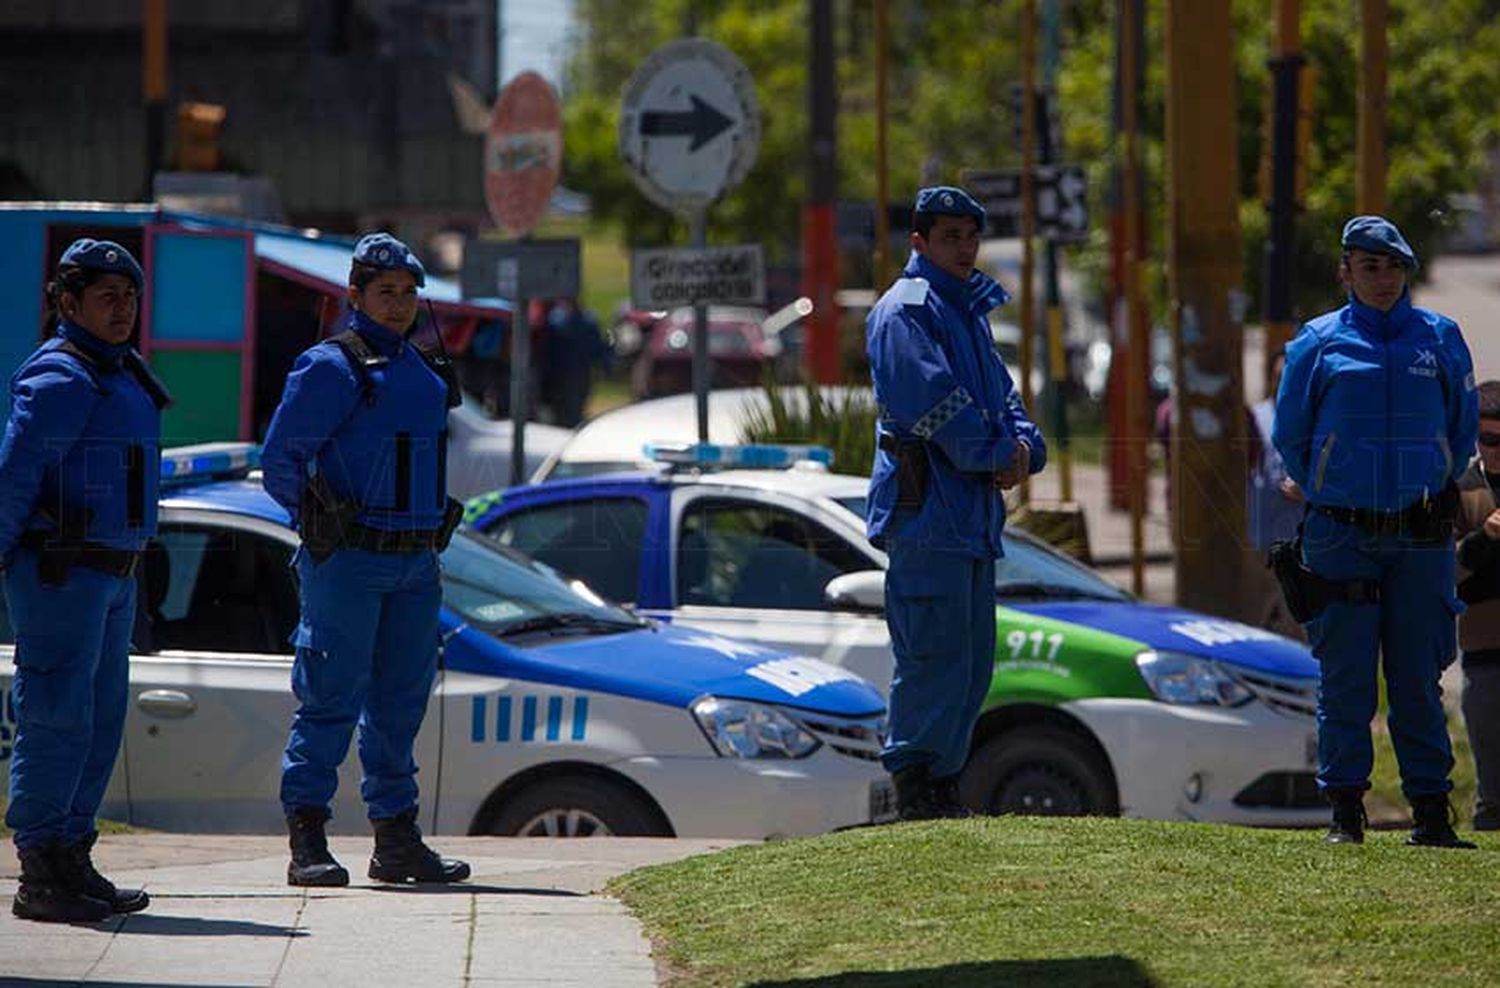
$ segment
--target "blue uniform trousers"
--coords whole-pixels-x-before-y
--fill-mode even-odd
[[[934,777],[954,776],[964,767],[976,722],[993,675],[995,640],[995,565],[993,559],[977,559],[964,553],[933,550],[913,541],[893,539],[886,545],[890,561],[886,581],[886,617],[896,661],[890,692],[888,734],[881,760],[889,773],[925,762]]]
[[[1387,689],[1388,723],[1407,799],[1447,793],[1451,788],[1452,751],[1441,700],[1440,674],[1456,655],[1456,614],[1461,608],[1454,594],[1455,557],[1451,540],[1433,545],[1390,536],[1376,537],[1312,511],[1304,522],[1304,557],[1310,569],[1329,580],[1378,580],[1382,596],[1378,604],[1335,601],[1307,625],[1312,649],[1321,666],[1318,706],[1319,789],[1367,789],[1374,759],[1370,728],[1378,703],[1377,662],[1382,662]]]
[[[436,669],[441,593],[437,556],[429,551],[389,555],[346,548],[317,564],[302,550],[295,559],[300,578],[301,620],[293,638],[296,650],[291,683],[300,706],[294,717],[282,765],[281,801],[288,815],[298,808],[330,808],[337,786],[337,769],[345,758],[356,723],[359,728],[359,754],[364,772],[361,791],[370,819],[391,819],[416,805],[418,792],[413,745],[425,713]]]
[[[5,574],[4,592],[16,635],[16,668],[12,689],[17,728],[11,755],[9,799],[5,820],[20,850],[59,842],[74,843],[94,833],[96,816],[119,752],[127,706],[130,638],[136,607],[136,582],[75,565],[59,587],[42,586],[37,572],[38,556],[32,549],[16,549]]]

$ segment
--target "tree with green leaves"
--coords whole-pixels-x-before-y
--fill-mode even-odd
[[[570,65],[567,85],[565,183],[590,194],[598,216],[621,224],[631,244],[658,244],[685,239],[686,225],[644,200],[616,155],[620,92],[635,66],[656,46],[687,33],[688,27],[734,51],[755,76],[763,117],[761,155],[746,181],[714,209],[709,236],[716,241],[763,241],[774,261],[797,257],[807,165],[807,0],[579,0],[582,41]],[[1449,196],[1474,189],[1500,126],[1500,0],[1391,0],[1388,108],[1389,214],[1423,256],[1430,255],[1444,233]],[[958,181],[964,168],[1018,165],[1006,88],[1020,77],[1020,4],[986,0],[891,0],[889,157],[891,197],[907,201],[921,180]],[[1296,287],[1299,312],[1310,315],[1336,302],[1337,233],[1354,208],[1354,159],[1359,5],[1352,0],[1302,0],[1303,55],[1318,74],[1305,208],[1299,220]],[[1116,4],[1113,0],[1063,0],[1059,91],[1066,159],[1088,166],[1095,231],[1088,244],[1072,249],[1072,262],[1101,274],[1107,259],[1106,200],[1115,145],[1110,129]],[[1267,221],[1257,186],[1268,75],[1272,0],[1234,0],[1239,93],[1241,216],[1246,258],[1245,291],[1258,301]],[[838,61],[840,196],[870,200],[874,191],[874,67],[870,5],[860,0],[838,0],[836,57]],[[1164,51],[1160,34],[1165,0],[1146,0],[1148,27],[1143,153],[1154,245],[1164,245]],[[1163,277],[1156,279],[1157,306],[1163,305]]]

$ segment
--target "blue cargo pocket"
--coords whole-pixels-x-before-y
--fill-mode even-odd
[[[919,569],[891,570],[887,572],[887,621],[897,653],[908,661],[921,661],[943,657],[949,654],[946,640],[954,630],[950,625],[955,616],[952,579],[924,567]]]
[[[330,629],[307,624],[304,620],[296,626],[288,641],[296,648],[299,655],[306,653],[309,658],[324,658],[332,651],[337,641],[337,634]]]

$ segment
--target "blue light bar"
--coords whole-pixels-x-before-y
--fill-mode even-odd
[[[175,484],[219,478],[242,477],[260,465],[260,446],[251,443],[237,442],[214,442],[171,448],[162,451],[160,474],[162,484]]]
[[[825,447],[812,445],[781,445],[777,444],[727,445],[707,443],[690,444],[647,443],[643,448],[644,456],[651,461],[680,466],[717,467],[752,469],[787,469],[801,462],[819,464],[824,467],[831,467],[833,460],[832,451]]]

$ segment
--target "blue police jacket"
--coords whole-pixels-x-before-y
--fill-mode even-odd
[[[62,321],[55,336],[41,345],[11,377],[11,412],[0,447],[0,556],[8,557],[21,533],[30,530],[56,531],[62,518],[70,519],[66,534],[117,549],[139,550],[155,532],[160,464],[160,412],[149,394],[123,363],[130,349],[128,344],[109,345],[77,325]],[[89,355],[94,367],[60,348],[66,341]]]
[[[893,537],[914,539],[936,549],[949,549],[982,559],[1003,556],[1001,533],[1005,516],[1003,496],[993,485],[994,474],[1011,464],[1020,439],[1030,446],[1030,473],[1037,473],[1046,463],[1046,448],[1041,434],[1028,417],[1009,374],[994,346],[987,313],[1010,297],[998,283],[977,270],[962,282],[914,251],[900,279],[884,294],[867,318],[867,349],[880,416],[877,425],[877,449],[867,506],[867,532],[876,546]],[[897,460],[893,451],[879,448],[887,438],[898,441],[920,440],[929,463],[927,493],[920,510],[896,510]]]
[[[326,340],[304,351],[295,363],[270,426],[261,455],[265,490],[297,520],[305,485],[314,472],[322,476],[336,497],[354,500],[363,507],[356,521],[379,530],[430,530],[441,526],[446,502],[446,385],[405,338],[356,311],[351,323],[373,351],[389,362],[369,369],[367,379],[357,372],[338,344]]]
[[[1390,511],[1399,510],[1435,493],[1462,474],[1474,453],[1478,428],[1477,396],[1471,357],[1456,323],[1446,316],[1413,306],[1407,291],[1387,313],[1351,299],[1344,307],[1307,322],[1287,347],[1287,360],[1276,403],[1272,438],[1289,474],[1313,504]]]

